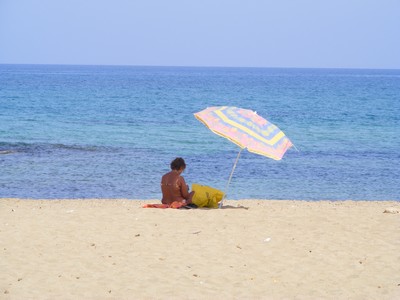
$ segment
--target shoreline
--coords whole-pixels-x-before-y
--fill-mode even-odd
[[[125,201],[148,202],[161,202],[161,200],[156,198],[152,199],[126,198],[42,198],[44,197],[37,198],[33,198],[25,197],[27,198],[13,197],[0,197],[0,201],[4,200],[7,201],[11,200],[16,201]],[[359,200],[349,199],[340,200],[330,199],[308,200],[309,199],[277,199],[255,198],[242,198],[240,199],[225,199],[224,201],[232,202],[251,201],[259,201],[282,202],[292,202],[290,201],[299,202],[317,202],[330,202],[334,203],[341,202],[375,202],[380,203],[387,202],[396,203],[400,203],[400,198],[399,200],[393,199],[378,199],[373,200],[363,199]]]
[[[400,212],[400,201],[346,201],[264,200],[245,199],[225,201],[224,209],[192,209],[188,210],[141,208],[144,203],[156,203],[160,200],[102,199],[22,199],[0,198],[0,249],[2,258],[0,262],[0,299],[168,299],[173,298],[196,299],[202,298],[249,299],[316,299],[320,298],[357,299],[395,299],[400,297]]]

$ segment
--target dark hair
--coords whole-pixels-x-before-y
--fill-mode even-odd
[[[183,168],[184,170],[186,167],[186,166],[185,162],[183,158],[177,157],[179,158],[175,158],[171,163],[171,165],[170,165],[172,170],[179,170]]]

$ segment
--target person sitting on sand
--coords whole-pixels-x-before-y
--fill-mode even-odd
[[[189,193],[189,189],[184,179],[181,175],[184,170],[185,170],[186,166],[184,159],[179,157],[173,160],[170,165],[171,171],[163,175],[161,181],[162,199],[162,203],[169,205],[174,202],[179,202],[187,204],[191,204],[194,191]]]

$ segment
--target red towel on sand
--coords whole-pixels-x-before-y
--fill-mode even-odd
[[[168,208],[172,208],[177,209],[186,205],[186,203],[182,202],[175,201],[170,204],[147,204],[143,205],[143,208],[164,208],[162,209]]]

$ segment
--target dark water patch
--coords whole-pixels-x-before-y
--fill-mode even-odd
[[[16,152],[12,150],[0,150],[0,155],[11,154]]]
[[[23,143],[25,142],[10,143],[0,142],[0,152],[21,153],[30,153],[32,154],[44,152],[52,152],[61,150],[70,151],[93,152],[115,152],[117,148],[105,146],[84,145],[70,144],[72,145],[64,144],[40,143]]]
[[[91,146],[75,145],[56,144],[54,144],[49,147],[51,147],[57,149],[75,150],[78,151],[88,151],[92,152],[108,150],[109,152],[110,148],[108,147]]]

